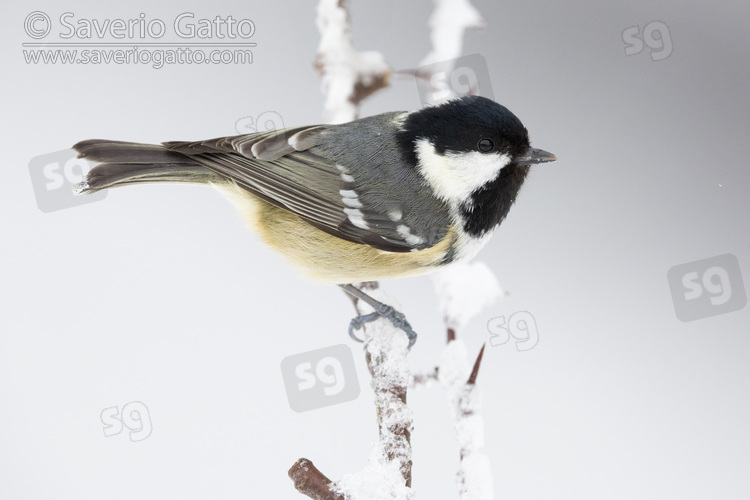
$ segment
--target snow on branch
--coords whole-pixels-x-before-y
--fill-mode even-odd
[[[390,69],[382,54],[375,51],[359,52],[354,49],[351,31],[351,23],[347,0],[319,0],[316,24],[321,36],[315,64],[322,77],[322,89],[326,97],[324,112],[324,120],[328,123],[344,123],[358,118],[358,108],[361,101],[376,91],[388,85]]]
[[[435,283],[448,335],[448,342],[442,353],[436,377],[446,391],[453,411],[454,425],[459,447],[460,464],[456,479],[461,500],[491,500],[493,496],[493,481],[488,457],[480,451],[484,444],[484,423],[480,413],[482,393],[475,383],[484,351],[483,346],[473,366],[469,367],[467,350],[463,341],[456,339],[456,334],[477,314],[484,308],[492,304],[503,294],[493,273],[483,262],[452,266],[436,276]]]
[[[469,0],[433,0],[435,7],[429,21],[431,32],[432,49],[425,58],[421,61],[420,65],[425,65],[457,58],[462,55],[464,32],[468,29],[484,27],[485,22],[476,8],[472,6]]]
[[[466,29],[481,28],[486,24],[477,9],[467,0],[433,0],[434,10],[429,21],[431,32],[432,49],[422,60],[416,73],[417,81],[426,104],[436,104],[440,101],[456,97],[454,90],[445,80],[445,75],[450,75],[454,69],[456,59],[462,55],[463,49],[463,39]]]
[[[484,444],[484,421],[480,414],[482,394],[475,381],[484,350],[483,346],[475,363],[471,375],[467,376],[468,368],[466,346],[461,340],[453,340],[444,349],[438,369],[438,378],[448,395],[453,412],[455,433],[458,441],[460,462],[456,478],[460,500],[493,500],[493,481],[488,456],[480,451]]]
[[[500,287],[497,279],[487,265],[482,262],[476,262],[469,264],[456,264],[445,269],[434,276],[434,284],[439,300],[444,322],[447,328],[455,332],[464,328],[469,321],[485,308],[495,303],[498,298],[505,293]]]
[[[364,500],[377,499],[412,500],[414,496],[411,486],[412,452],[410,440],[413,424],[412,412],[406,404],[407,386],[411,377],[407,361],[409,340],[405,332],[384,317],[364,325],[366,361],[372,378],[371,386],[374,392],[379,432],[379,440],[371,451],[366,468],[360,472],[344,475],[340,481],[331,482],[306,459],[299,459],[289,472],[297,490],[311,498],[322,500]],[[393,302],[378,286],[376,282],[358,284],[360,289],[376,300],[397,307]],[[359,314],[366,315],[374,311],[369,305],[357,299],[353,299]]]
[[[413,423],[412,413],[406,404],[407,387],[410,377],[407,359],[409,341],[404,331],[394,326],[388,319],[381,318],[365,326],[365,348],[367,365],[372,377],[371,386],[374,392],[379,428],[379,439],[370,456],[368,466],[359,473],[346,475],[331,489],[351,499],[381,499],[408,500],[414,498],[411,486],[412,452],[410,440]],[[359,284],[359,288],[378,301],[397,307],[399,306],[377,286],[377,282]],[[361,316],[373,312],[372,308],[361,300],[356,300],[355,305]]]

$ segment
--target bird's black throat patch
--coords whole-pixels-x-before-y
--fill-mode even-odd
[[[481,237],[503,221],[512,206],[529,171],[529,167],[510,164],[501,170],[497,178],[479,189],[473,192],[469,201],[460,206],[460,212],[464,221],[464,231],[474,237]]]

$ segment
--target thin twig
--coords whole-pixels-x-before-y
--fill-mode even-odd
[[[474,365],[470,376],[467,382],[468,385],[473,385],[475,384],[479,369],[482,359],[486,344],[483,345],[479,353]]]
[[[454,328],[449,327],[448,329],[447,327],[447,343],[449,343],[454,340],[456,339],[456,333]]]

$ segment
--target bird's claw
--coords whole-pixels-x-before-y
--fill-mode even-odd
[[[409,339],[409,350],[413,346],[417,339],[417,335],[414,331],[403,313],[396,310],[392,307],[381,303],[377,308],[376,312],[370,313],[366,315],[358,316],[352,319],[349,326],[349,334],[352,339],[359,342],[363,342],[363,340],[356,336],[355,331],[361,329],[365,324],[376,320],[383,317],[389,320],[392,324],[406,333]]]
[[[353,339],[358,342],[364,342],[364,340],[356,336],[355,331],[360,329],[367,323],[376,320],[380,316],[378,312],[374,312],[363,316],[358,316],[352,319],[349,326],[349,336]]]

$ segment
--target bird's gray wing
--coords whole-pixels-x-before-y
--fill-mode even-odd
[[[388,178],[388,170],[384,168],[374,192],[370,192],[370,186],[358,184],[356,179],[347,173],[349,169],[326,154],[325,141],[336,140],[338,126],[311,126],[220,138],[196,142],[168,142],[163,145],[169,150],[186,155],[196,162],[233,181],[254,195],[296,214],[312,225],[330,234],[349,241],[368,245],[381,250],[393,252],[413,251],[431,247],[445,235],[444,231],[432,232],[430,237],[419,235],[403,223],[404,206],[399,199],[386,200],[389,190],[389,183],[402,181]],[[370,177],[380,175],[377,159],[370,158]]]

